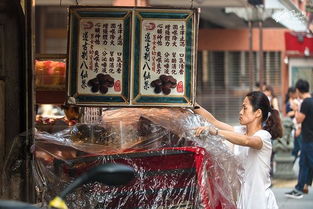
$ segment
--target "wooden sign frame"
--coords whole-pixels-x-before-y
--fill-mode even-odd
[[[197,9],[166,9],[144,8],[126,8],[88,7],[69,7],[68,48],[67,73],[67,89],[68,103],[84,106],[174,106],[193,107],[196,89],[196,67],[197,44],[199,13]],[[155,41],[156,31],[147,31],[147,21],[156,27],[165,27],[169,30],[162,32],[167,39],[166,44],[171,40],[172,47],[158,46],[154,44],[153,49],[158,51],[151,55],[155,62],[145,63],[153,66],[150,72],[144,72],[143,60],[147,54],[143,51],[145,42],[143,36],[151,33]],[[158,80],[162,76],[172,77],[170,82],[163,82],[162,86],[156,88],[151,79]],[[177,35],[167,35],[163,33],[180,33],[184,43],[176,49],[172,48],[180,42],[175,42]],[[156,64],[156,53],[164,55],[162,59],[166,64]],[[143,82],[143,73],[149,73],[150,81],[146,75]],[[181,59],[177,58],[179,52]],[[155,83],[160,84],[160,80]]]

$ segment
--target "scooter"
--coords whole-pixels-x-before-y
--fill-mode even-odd
[[[134,169],[130,167],[125,165],[119,164],[115,164],[111,163],[109,164],[101,165],[97,167],[91,169],[79,177],[62,191],[61,193],[52,200],[51,200],[49,204],[49,208],[60,209],[68,209],[68,208],[64,200],[67,194],[71,193],[73,191],[77,188],[85,184],[93,182],[99,182],[105,184],[109,186],[115,186],[124,185],[131,181],[135,175]],[[39,209],[39,208],[23,202],[6,200],[0,200],[0,209]]]

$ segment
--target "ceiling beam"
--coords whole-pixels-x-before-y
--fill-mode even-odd
[[[152,6],[166,6],[170,5],[176,7],[246,7],[249,5],[247,1],[248,0],[149,0],[149,4]]]

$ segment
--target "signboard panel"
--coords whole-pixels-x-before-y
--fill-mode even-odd
[[[131,22],[131,11],[127,10],[117,10],[105,8],[100,9],[94,8],[70,8],[70,15],[69,46],[68,77],[68,94],[70,97],[70,103],[90,105],[103,105],[107,104],[120,105],[125,105],[129,103],[129,77],[130,55],[130,44]]]
[[[70,14],[69,31],[68,90],[69,102],[80,105],[121,106],[193,106],[195,93],[195,73],[196,41],[198,25],[198,14],[196,10],[151,9],[123,8],[125,9],[85,7],[70,7]]]
[[[132,103],[138,105],[152,105],[191,106],[193,103],[194,92],[195,44],[196,35],[195,22],[196,17],[194,12],[190,10],[181,11],[177,10],[137,10],[135,17],[135,36],[137,37],[135,41],[134,79],[139,82],[134,82],[133,95]]]

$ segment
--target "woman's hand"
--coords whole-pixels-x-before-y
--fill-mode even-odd
[[[204,126],[196,128],[195,135],[196,136],[198,137],[203,131],[208,130],[211,135],[218,135],[218,129],[212,126]]]
[[[202,116],[203,117],[209,122],[219,129],[224,130],[226,130],[233,131],[233,127],[227,124],[217,120],[212,114],[196,103],[195,104],[194,113],[195,113]]]
[[[293,111],[298,111],[299,107],[298,109],[298,103],[296,101],[292,101],[294,102],[291,102],[290,106]]]
[[[207,126],[204,126],[196,128],[195,135],[195,136],[199,137],[197,136],[201,136],[199,135],[204,131],[208,129],[208,127]]]

